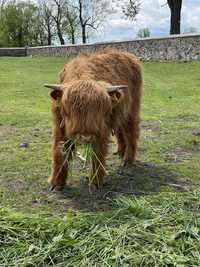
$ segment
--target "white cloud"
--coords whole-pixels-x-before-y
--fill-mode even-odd
[[[108,22],[102,30],[95,39],[99,41],[120,40],[133,39],[136,37],[137,33],[140,28],[149,27],[152,37],[165,36],[169,35],[170,19],[170,11],[168,5],[165,6],[166,0],[142,0],[141,9],[136,21],[132,22],[124,19],[120,11],[116,12],[117,13],[111,15]],[[181,23],[182,27],[182,32],[186,29],[190,27],[195,27],[200,33],[200,22],[199,18],[200,10],[200,5],[199,1],[195,0],[189,0],[191,1],[184,0],[182,8],[182,19]]]

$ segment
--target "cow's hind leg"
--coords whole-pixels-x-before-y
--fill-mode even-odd
[[[115,134],[117,139],[117,152],[113,154],[118,154],[119,156],[123,158],[125,153],[126,145],[125,138],[124,140],[123,130],[119,128],[116,132]]]
[[[139,118],[130,116],[128,120],[126,122],[123,128],[124,137],[126,142],[126,148],[124,156],[124,160],[125,164],[133,162],[136,159],[137,147],[139,136],[140,131],[140,127],[139,126],[140,122]]]

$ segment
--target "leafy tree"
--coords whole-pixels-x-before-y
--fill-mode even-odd
[[[143,29],[139,29],[137,36],[140,38],[145,38],[150,37],[150,32],[149,28],[141,28]]]
[[[87,42],[89,36],[93,30],[98,30],[101,25],[103,24],[106,19],[108,14],[111,13],[111,2],[108,0],[92,0],[39,0],[34,2],[22,0],[0,0],[0,46],[7,46],[44,45],[46,44],[52,45],[52,38],[57,35],[61,44],[65,44],[67,38],[73,45],[80,36],[83,43]]]
[[[2,10],[8,1],[9,0],[0,0],[0,12]]]
[[[35,4],[30,2],[31,1],[26,2],[20,1],[19,2],[15,1],[8,1],[3,7],[1,11],[1,15],[0,20],[1,18],[0,34],[2,38],[0,45],[3,46],[13,46],[22,47],[28,45],[30,46],[39,45],[42,43],[39,29],[41,29],[38,19],[38,8]]]

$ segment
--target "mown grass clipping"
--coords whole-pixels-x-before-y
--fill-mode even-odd
[[[69,211],[61,216],[27,216],[18,214],[10,210],[1,209],[0,216],[0,235],[1,239],[0,254],[0,258],[1,266],[154,266],[158,267],[165,266],[200,266],[200,235],[199,192],[189,193],[180,193],[167,192],[138,198],[133,198],[121,197],[113,203],[114,207],[112,211],[105,213],[81,213],[73,211]]]

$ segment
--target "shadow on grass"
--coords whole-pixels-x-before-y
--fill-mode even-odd
[[[101,210],[108,210],[112,208],[113,204],[113,200],[117,198],[121,195],[138,196],[148,194],[154,192],[160,192],[164,187],[168,187],[174,190],[183,191],[188,190],[192,185],[190,179],[182,177],[178,174],[174,172],[170,171],[166,168],[152,164],[137,161],[129,167],[119,168],[111,172],[107,175],[103,189],[99,190],[94,190],[91,192],[93,193],[89,192],[88,183],[81,178],[82,182],[74,182],[65,187],[62,191],[56,191],[52,193],[56,198],[61,201],[62,205],[66,205],[66,209],[70,207],[75,209],[84,210],[96,211]]]

